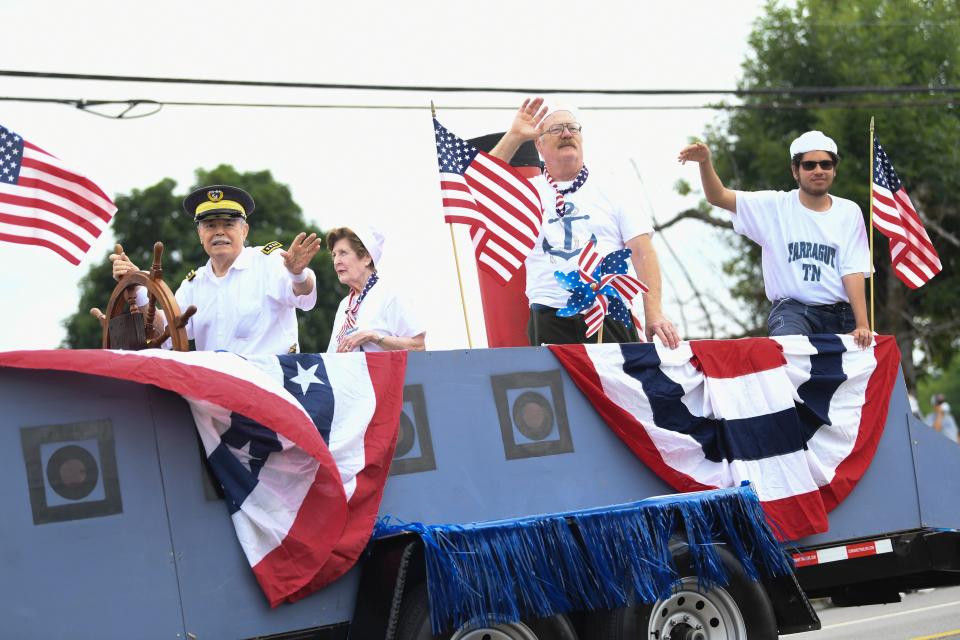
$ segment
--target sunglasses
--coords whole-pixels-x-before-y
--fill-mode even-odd
[[[802,161],[798,164],[806,171],[812,171],[816,169],[818,165],[823,170],[830,170],[834,168],[836,164],[833,160],[823,160],[819,161]]]

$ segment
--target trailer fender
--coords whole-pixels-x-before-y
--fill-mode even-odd
[[[370,544],[362,562],[361,574],[354,613],[347,640],[360,640],[372,638],[391,640],[395,637],[401,606],[409,590],[426,579],[422,542],[416,534],[408,533],[374,540]]]

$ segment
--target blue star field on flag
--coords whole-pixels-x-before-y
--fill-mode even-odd
[[[435,134],[439,172],[444,173],[452,173],[463,175],[467,170],[479,151],[468,142],[451,133],[434,118]]]
[[[902,183],[886,153],[877,139],[875,142],[874,183],[882,186],[894,193],[900,190]]]
[[[0,125],[0,181],[10,183],[16,183],[20,175],[24,144],[22,138],[18,135]]]

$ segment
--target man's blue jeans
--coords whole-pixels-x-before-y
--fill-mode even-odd
[[[822,334],[844,334],[852,332],[856,326],[851,304],[843,302],[827,305],[807,305],[789,298],[775,301],[768,317],[768,331],[770,336]]]

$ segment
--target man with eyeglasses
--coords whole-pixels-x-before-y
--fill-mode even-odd
[[[643,297],[645,333],[648,340],[656,336],[672,349],[678,346],[681,337],[674,326],[664,315],[661,306],[661,279],[657,256],[651,241],[653,229],[637,198],[622,192],[602,177],[589,171],[583,160],[583,132],[574,110],[564,107],[548,110],[542,98],[526,99],[516,114],[509,130],[490,153],[508,163],[525,141],[533,140],[544,163],[543,174],[533,181],[539,191],[544,210],[543,225],[536,245],[525,263],[527,274],[526,293],[530,307],[528,335],[531,345],[594,342],[596,337],[586,338],[586,326],[582,313],[568,318],[557,317],[557,311],[565,307],[571,294],[558,284],[553,273],[576,271],[579,252],[595,237],[600,255],[625,248],[632,249],[631,260],[637,275],[650,289]],[[603,341],[620,343],[638,341],[637,329],[607,317],[604,322]]]
[[[792,174],[799,187],[789,192],[775,191],[744,192],[726,188],[714,170],[709,149],[704,143],[689,144],[680,151],[679,160],[698,162],[705,195],[711,204],[733,212],[734,230],[761,245],[765,293],[773,305],[767,321],[770,336],[850,333],[861,349],[872,343],[865,298],[865,278],[871,276],[871,263],[863,216],[857,203],[828,194],[836,175],[839,159],[836,142],[819,131],[808,131],[794,140],[790,147]]]

